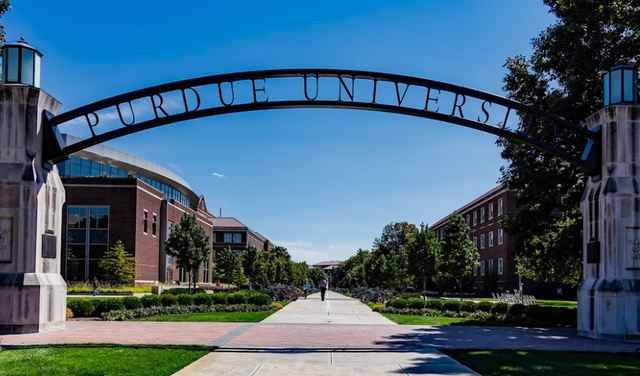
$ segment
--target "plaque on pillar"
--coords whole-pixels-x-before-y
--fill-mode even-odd
[[[9,217],[0,217],[0,262],[9,263],[12,261],[13,229],[13,218]]]
[[[626,227],[626,238],[627,242],[626,253],[626,260],[627,269],[636,270],[640,270],[640,227]]]
[[[42,258],[56,258],[56,254],[57,236],[47,233],[42,235]]]

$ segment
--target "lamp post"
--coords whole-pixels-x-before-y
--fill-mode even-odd
[[[604,105],[606,106],[618,104],[637,104],[637,69],[631,66],[622,64],[618,64],[605,74],[604,79]]]
[[[42,54],[26,42],[23,37],[19,42],[4,45],[2,54],[3,62],[3,67],[2,84],[20,84],[40,88],[40,78],[41,60]]]

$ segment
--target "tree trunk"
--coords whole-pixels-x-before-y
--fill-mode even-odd
[[[459,287],[460,301],[464,300],[463,299],[463,294],[462,289],[463,281],[461,278],[459,281]]]
[[[191,284],[192,274],[192,270],[191,268],[189,272],[188,285],[188,293],[191,294]]]
[[[423,285],[422,294],[426,301],[426,287],[427,277],[425,276],[423,276]]]

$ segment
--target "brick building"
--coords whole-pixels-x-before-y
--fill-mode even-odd
[[[259,250],[269,251],[273,249],[274,245],[264,236],[252,230],[235,218],[227,217],[216,217],[212,221],[214,227],[213,238],[213,247],[214,253],[227,248],[237,251],[241,251],[252,245]]]
[[[500,219],[513,216],[518,212],[515,202],[515,191],[507,189],[504,185],[500,185],[455,211],[462,216],[471,230],[470,238],[480,254],[480,265],[474,272],[474,290],[481,290],[486,279],[492,274],[497,277],[498,288],[504,290],[511,290],[518,289],[519,278],[516,272],[513,245],[509,240],[507,234],[500,226]],[[449,221],[448,215],[434,224],[429,228],[435,232],[437,239],[441,241]],[[524,288],[526,293],[527,287],[525,283]]]
[[[208,212],[204,197],[196,195],[186,181],[170,171],[139,158],[99,144],[76,153],[70,159],[58,165],[60,173],[66,192],[66,201],[63,213],[63,240],[62,275],[68,281],[85,281],[103,273],[98,264],[108,249],[121,239],[127,251],[136,256],[136,283],[187,281],[188,275],[178,268],[171,256],[166,255],[164,245],[174,227],[185,213],[196,215],[197,221],[212,241],[212,249],[218,232],[226,231],[226,226],[216,230],[214,221],[228,219],[218,218]],[[260,244],[259,249],[273,246],[266,238],[235,220],[243,228],[238,230],[244,242],[233,245],[245,247],[247,243]],[[210,283],[212,279],[211,267],[213,251],[211,257],[201,268],[195,279],[202,283]],[[81,140],[73,136],[64,135],[68,145]]]

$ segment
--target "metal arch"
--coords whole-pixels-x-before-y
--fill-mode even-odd
[[[598,134],[555,115],[500,96],[443,82],[401,75],[351,70],[325,69],[284,69],[233,73],[190,79],[151,87],[119,95],[90,104],[48,119],[49,126],[55,135],[59,126],[71,120],[84,118],[93,136],[78,143],[58,148],[49,148],[45,153],[45,160],[55,164],[72,153],[109,140],[148,129],[172,123],[204,117],[240,112],[273,109],[300,108],[332,108],[355,109],[388,112],[438,120],[479,130],[522,143],[551,154],[580,167],[589,175],[597,175],[599,167],[599,149]],[[523,118],[526,113],[529,120],[542,119],[553,124],[553,140],[549,142],[528,133],[528,128],[523,132],[515,132],[506,128],[510,112]],[[267,93],[267,79],[302,78],[304,86],[304,99],[269,100]],[[117,109],[122,124],[119,128],[98,134],[99,116],[96,112],[110,108]],[[455,95],[452,111],[444,112],[428,110],[431,90]],[[184,101],[184,111],[170,115],[163,109],[162,94],[181,90]],[[197,89],[209,85],[217,85],[220,95],[220,105],[200,109],[200,98]],[[574,151],[557,144],[557,136],[562,130],[584,139],[584,150],[581,155],[576,155]],[[428,89],[424,109],[403,106],[403,102],[410,86]],[[156,116],[148,120],[136,122],[131,102],[148,98]],[[337,100],[317,99],[321,78],[338,78]],[[394,83],[398,104],[376,103],[378,82]],[[468,98],[482,101],[482,116],[486,116],[485,121],[475,120],[464,116],[462,109]],[[250,81],[253,88],[251,101],[236,104],[233,82]],[[355,80],[370,81],[373,85],[371,102],[355,99]],[[486,103],[506,108],[505,122],[498,122],[494,125],[488,124],[490,117],[485,108]],[[124,121],[119,109],[121,104],[129,104],[133,118],[131,124]],[[197,97],[197,107],[190,110],[185,90],[193,91]],[[316,80],[316,93],[313,99],[307,94],[307,83],[309,78]],[[223,83],[230,84],[232,99],[229,104],[223,98]],[[266,100],[258,100],[257,93],[267,95]],[[256,88],[256,82],[261,80],[264,87]],[[160,105],[155,102],[156,96],[160,101]],[[404,90],[401,97],[402,84]]]

